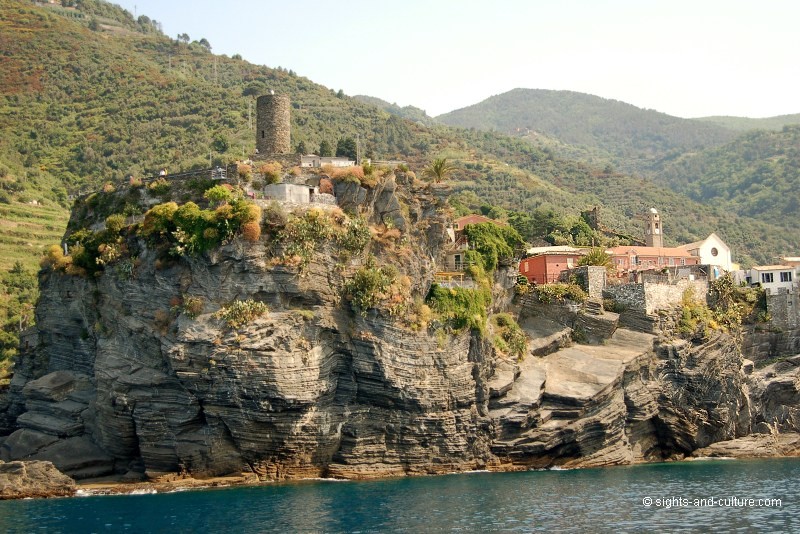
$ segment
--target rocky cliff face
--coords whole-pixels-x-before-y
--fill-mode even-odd
[[[529,338],[529,355],[521,362],[501,358],[486,339],[468,332],[448,336],[410,329],[389,314],[373,310],[363,316],[352,311],[339,292],[353,265],[338,265],[335,253],[324,247],[315,254],[305,272],[272,261],[264,245],[237,240],[205,255],[183,259],[158,269],[155,251],[143,244],[135,277],[126,280],[108,273],[88,278],[53,272],[42,273],[36,332],[28,336],[0,420],[0,460],[45,459],[77,479],[125,472],[131,477],[185,471],[200,477],[247,471],[269,478],[332,476],[354,478],[452,471],[479,468],[508,469],[555,465],[606,465],[680,457],[707,445],[761,431],[797,431],[798,378],[794,364],[767,374],[752,373],[730,337],[721,336],[700,344],[616,328],[616,315],[606,314],[589,319],[559,306],[517,309]],[[444,239],[445,219],[438,208],[446,191],[414,189],[413,181],[391,179],[368,192],[349,185],[336,192],[341,201],[363,210],[373,222],[401,227],[412,251],[400,268],[413,280],[410,292],[425,295]],[[267,302],[270,314],[233,330],[213,315],[221,306],[238,298]],[[170,303],[187,294],[202,299],[203,308],[195,318],[176,311]],[[572,333],[579,328],[614,335],[592,346],[572,343]],[[508,289],[509,277],[499,276],[495,290],[498,296]]]

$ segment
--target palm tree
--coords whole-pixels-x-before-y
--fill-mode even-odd
[[[588,253],[579,260],[578,265],[581,266],[587,265],[592,266],[598,266],[605,267],[609,272],[614,268],[611,256],[601,247],[597,247],[591,249]]]
[[[438,183],[447,179],[448,177],[456,168],[453,164],[449,163],[446,158],[436,158],[424,169],[423,174],[425,176],[431,178],[434,183]]]

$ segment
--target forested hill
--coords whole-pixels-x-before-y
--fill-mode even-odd
[[[752,217],[786,228],[786,232],[795,232],[794,225],[800,212],[800,125],[782,127],[781,131],[757,131],[748,133],[725,145],[681,157],[664,165],[658,172],[659,177],[672,187],[698,201],[708,204],[722,205],[741,215]]]
[[[674,151],[682,152],[721,144],[732,139],[735,134],[730,130],[712,123],[679,118],[655,111],[642,109],[626,103],[577,92],[530,89],[516,89],[491,97],[475,105],[438,116],[436,120],[448,125],[497,131],[514,135],[522,135],[540,133],[554,137],[565,143],[600,150],[617,159],[652,161]]]
[[[143,15],[134,20],[129,13],[99,0],[81,0],[78,10],[38,6],[26,0],[0,0],[0,270],[0,276],[14,269],[10,279],[0,278],[0,350],[13,352],[17,329],[30,323],[30,300],[18,286],[29,287],[44,247],[58,242],[66,224],[71,194],[125,179],[129,175],[143,177],[167,167],[169,173],[242,159],[254,151],[254,98],[271,90],[290,96],[292,104],[292,145],[306,152],[316,152],[324,142],[335,147],[339,140],[358,137],[363,154],[380,159],[403,159],[417,173],[433,158],[447,157],[457,167],[450,182],[463,199],[459,207],[475,210],[488,205],[559,223],[525,235],[534,241],[557,230],[563,239],[577,239],[574,224],[580,210],[601,206],[605,224],[629,235],[640,235],[641,227],[635,216],[653,205],[663,213],[670,244],[700,239],[715,231],[731,244],[739,261],[763,261],[783,252],[800,250],[800,236],[723,210],[710,209],[660,185],[585,161],[560,158],[556,143],[536,145],[498,132],[477,131],[426,123],[419,117],[407,120],[387,112],[385,102],[365,103],[284,69],[253,65],[237,55],[229,57],[212,54],[213,44],[199,36],[172,38],[161,34],[158,23]],[[575,118],[562,109],[565,132],[575,126]],[[550,120],[557,127],[561,117],[554,111]],[[705,126],[711,132],[721,131],[715,126]]]
[[[402,118],[429,125],[435,121],[423,110],[414,106],[399,106],[395,103],[390,103],[379,98],[365,95],[354,95],[353,98],[357,100],[377,107]]]
[[[754,118],[723,116],[714,116],[698,118],[694,120],[713,123],[726,128],[740,132],[745,132],[755,130],[781,130],[784,126],[800,124],[800,114],[791,114],[765,118]]]

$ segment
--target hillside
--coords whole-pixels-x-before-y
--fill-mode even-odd
[[[254,65],[237,57],[216,56],[198,42],[173,40],[158,32],[158,23],[143,15],[135,20],[129,13],[96,0],[82,2],[84,18],[62,15],[64,10],[40,7],[18,0],[0,0],[0,92],[0,213],[2,269],[10,269],[17,260],[32,279],[45,245],[59,242],[74,194],[136,177],[149,176],[166,167],[169,173],[231,162],[254,152],[254,98],[270,90],[289,95],[292,103],[292,145],[314,153],[323,141],[335,147],[339,139],[358,137],[364,155],[379,159],[403,159],[418,174],[433,157],[446,157],[457,164],[452,183],[455,191],[476,193],[479,201],[471,209],[487,204],[518,211],[549,210],[575,218],[581,210],[601,205],[605,224],[636,236],[641,228],[635,216],[649,206],[658,206],[675,241],[693,241],[716,231],[726,238],[744,261],[762,261],[787,250],[800,249],[797,235],[709,209],[674,192],[608,168],[605,148],[578,148],[552,136],[539,135],[537,145],[497,132],[473,131],[400,118],[383,100],[363,102],[317,84],[288,70]],[[565,110],[552,112],[549,121],[556,127],[563,112],[564,129],[579,134],[576,119]],[[5,331],[16,336],[19,324],[12,313],[3,320]],[[700,131],[691,130],[685,141],[695,147],[700,141]],[[745,234],[755,227],[765,237],[755,242]],[[12,298],[13,286],[3,286],[3,303]],[[673,118],[656,114],[647,116],[673,124]],[[664,145],[675,148],[681,135]],[[1,348],[13,350],[13,338]],[[616,102],[619,109],[637,108]],[[711,133],[723,130],[704,124]]]
[[[796,124],[800,124],[800,114],[791,114],[765,118],[754,118],[723,116],[714,116],[698,118],[694,120],[712,123],[728,129],[743,132],[762,129],[765,130],[781,130],[784,126]]]
[[[674,117],[656,111],[642,109],[626,103],[577,92],[530,89],[515,89],[508,92],[491,97],[478,104],[435,117],[437,121],[453,126],[491,130],[513,135],[534,137],[539,134],[554,137],[565,143],[603,152],[618,164],[637,168],[674,151],[681,152],[720,144],[734,138],[732,132],[718,125]]]
[[[800,209],[800,125],[782,127],[781,131],[757,131],[748,133],[725,145],[692,154],[687,154],[665,164],[658,171],[659,177],[672,187],[698,201],[708,205],[717,205],[731,210],[740,215],[757,218],[765,222],[785,227],[787,232],[793,232],[793,223]]]
[[[431,125],[434,121],[425,111],[414,106],[399,106],[395,103],[390,103],[379,98],[365,95],[354,95],[353,98],[358,101],[375,106],[387,112],[402,118],[427,125]]]

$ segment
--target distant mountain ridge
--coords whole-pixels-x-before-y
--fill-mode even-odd
[[[767,130],[780,130],[785,126],[795,124],[800,124],[800,113],[763,118],[754,118],[727,116],[713,116],[697,118],[695,120],[712,123],[733,130],[743,132],[760,129]]]
[[[428,115],[424,110],[411,105],[402,107],[395,103],[391,103],[376,97],[364,95],[355,95],[351,97],[358,101],[372,105],[399,117],[424,124],[429,125],[434,123],[434,119]]]
[[[655,160],[673,151],[695,150],[724,143],[731,140],[736,134],[729,129],[709,122],[678,118],[657,111],[647,110],[619,101],[577,92],[534,89],[516,89],[491,97],[477,104],[435,117],[437,121],[453,126],[491,130],[521,136],[533,133],[543,133],[567,143],[602,150],[612,157],[639,160]]]

